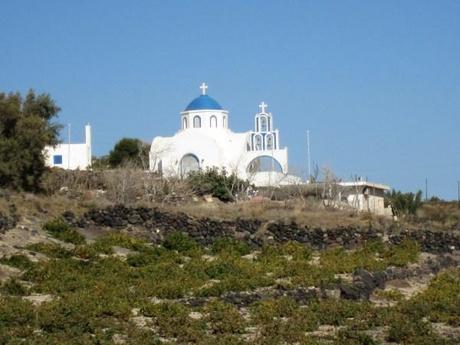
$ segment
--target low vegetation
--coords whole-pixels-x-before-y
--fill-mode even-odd
[[[59,248],[59,244],[37,244],[27,247],[27,251],[33,251],[46,255],[48,260],[32,263],[27,257],[18,255],[2,259],[0,263],[20,268],[23,272],[20,277],[4,282],[0,288],[0,344],[28,343],[33,344],[106,344],[118,342],[128,344],[159,344],[165,341],[171,344],[197,343],[202,344],[377,344],[382,340],[368,332],[379,328],[385,329],[384,339],[405,344],[455,344],[439,335],[433,330],[432,321],[456,327],[460,326],[460,271],[456,269],[444,272],[434,279],[425,291],[408,300],[398,296],[393,307],[379,307],[365,301],[350,301],[328,297],[297,298],[295,294],[270,295],[269,291],[296,291],[313,286],[331,290],[341,282],[341,274],[349,274],[361,267],[371,271],[380,271],[390,266],[404,267],[418,259],[419,249],[415,243],[406,241],[397,246],[375,241],[349,251],[338,248],[317,252],[295,242],[266,246],[258,251],[252,251],[247,245],[232,239],[222,238],[208,248],[201,246],[183,233],[173,233],[159,247],[140,239],[115,232],[88,243],[81,241],[60,219],[46,224],[44,228],[56,238],[74,244],[73,249]],[[237,292],[256,295],[268,290],[266,297],[242,303],[230,297]],[[28,296],[52,295],[51,300],[37,305],[29,301]],[[331,333],[321,334],[321,329],[326,325],[333,328]],[[125,248],[124,254],[117,253],[119,247]]]
[[[234,201],[237,195],[246,191],[249,186],[249,182],[240,179],[234,174],[229,174],[224,170],[221,171],[215,168],[210,169],[189,172],[187,179],[187,182],[194,193],[198,195],[204,195],[208,194],[213,196],[224,202]]]

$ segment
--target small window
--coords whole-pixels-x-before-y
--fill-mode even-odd
[[[224,116],[222,121],[223,123],[223,128],[227,128],[227,120],[226,116]]]
[[[213,128],[217,128],[217,120],[216,116],[213,115],[210,119],[210,127]]]
[[[188,125],[188,121],[186,117],[184,117],[183,120],[183,129],[187,129]]]
[[[53,158],[53,164],[56,165],[62,164],[62,155],[54,155]]]
[[[201,128],[201,118],[199,116],[195,116],[193,119],[193,127],[196,128]]]

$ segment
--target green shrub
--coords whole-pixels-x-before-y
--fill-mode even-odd
[[[18,268],[22,270],[27,270],[33,267],[34,267],[34,263],[26,256],[21,254],[16,254],[6,258],[7,257],[0,258],[0,263],[4,264]]]
[[[430,325],[426,322],[419,319],[412,319],[404,315],[400,315],[391,321],[388,333],[388,340],[393,342],[402,343],[411,343],[411,339],[415,338],[428,337],[432,335],[432,331]]]
[[[49,234],[58,239],[62,241],[71,243],[76,245],[85,243],[85,237],[79,233],[75,230],[70,227],[70,225],[60,218],[57,218],[46,223],[43,227]]]
[[[244,330],[245,323],[237,308],[230,304],[224,302],[218,301],[214,301],[207,304],[204,309],[206,313],[206,321],[210,324],[211,332],[218,335],[227,334],[235,334],[242,333]]]
[[[255,303],[252,307],[252,314],[255,322],[261,324],[271,322],[276,319],[287,317],[292,317],[294,313],[298,310],[298,305],[292,298],[286,297],[282,297],[277,299],[270,299],[262,301]]]
[[[460,327],[460,321],[460,272],[460,268],[454,268],[440,274],[431,281],[427,289],[402,305],[402,313],[418,318],[427,317],[433,322],[443,322],[455,327]]]
[[[187,178],[188,183],[196,194],[201,195],[210,194],[222,201],[227,202],[234,200],[235,195],[247,189],[249,185],[249,182],[241,180],[234,174],[230,175],[224,170],[219,171],[217,168],[207,168],[209,169],[190,172]]]
[[[33,306],[30,302],[22,300],[21,298],[5,297],[0,296],[0,325],[7,327],[15,327],[23,325],[32,325],[35,318],[35,311]]]
[[[227,254],[231,254],[241,256],[249,254],[251,250],[248,244],[242,241],[236,240],[230,237],[223,237],[215,240],[211,248],[211,252],[214,254],[219,254],[224,252]]]
[[[306,246],[300,243],[292,241],[289,241],[279,246],[278,250],[279,250],[280,254],[291,257],[293,261],[300,261],[304,260],[307,261],[311,259],[312,257],[312,250]]]
[[[385,252],[384,257],[386,264],[389,265],[401,267],[414,262],[417,260],[420,250],[419,244],[415,241],[409,240],[404,240],[401,244],[394,246],[390,248]]]
[[[19,282],[15,279],[11,279],[5,282],[4,282],[0,288],[0,290],[3,294],[10,295],[19,296],[26,295],[27,293],[27,289]]]
[[[325,324],[339,326],[344,324],[347,319],[356,317],[356,316],[367,313],[367,312],[371,307],[368,303],[364,302],[358,302],[345,300],[325,299],[313,303],[309,306],[310,310],[316,314],[318,318],[319,324]]]
[[[54,258],[69,258],[73,256],[73,252],[64,248],[60,245],[55,243],[45,243],[42,242],[38,243],[32,244],[26,247],[29,250],[41,253],[47,256]]]
[[[185,233],[176,231],[170,234],[166,237],[163,243],[163,246],[167,249],[172,250],[176,250],[179,252],[186,252],[193,249],[197,247],[197,243],[192,239]]]
[[[145,304],[141,310],[142,314],[146,316],[153,317],[155,321],[155,326],[158,326],[158,331],[161,336],[178,338],[181,343],[187,343],[190,341],[201,343],[199,341],[202,337],[206,326],[203,320],[194,320],[189,317],[190,310],[182,304],[169,302],[163,302],[165,303],[153,304]]]
[[[377,345],[377,342],[370,337],[369,335],[347,329],[343,329],[345,330],[339,330],[335,344],[340,345],[344,344],[351,345]]]
[[[143,253],[139,253],[139,254],[128,255],[127,260],[127,262],[130,266],[135,267],[144,267],[155,262],[156,262],[157,258],[154,256],[150,254]]]

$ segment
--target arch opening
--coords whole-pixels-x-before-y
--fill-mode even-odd
[[[268,150],[272,150],[274,149],[273,136],[272,134],[268,134],[266,137],[266,149]]]
[[[211,115],[210,122],[210,127],[213,128],[217,128],[217,117],[213,115],[212,117]]]
[[[200,169],[198,156],[197,158],[194,154],[187,154],[182,157],[182,158],[180,162],[180,175],[182,178],[187,176],[190,172],[199,170]]]
[[[195,116],[193,119],[193,127],[196,128],[201,128],[201,120],[200,116]]]
[[[261,124],[261,132],[266,132],[268,131],[268,127],[267,118],[266,116],[261,116],[260,120]]]
[[[257,150],[261,150],[263,149],[262,140],[262,136],[260,134],[256,134],[254,140],[255,138],[255,149]]]
[[[249,173],[268,172],[276,172],[283,173],[283,170],[281,164],[274,158],[270,156],[259,156],[255,158],[248,164],[247,170]]]

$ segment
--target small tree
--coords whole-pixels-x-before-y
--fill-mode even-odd
[[[36,95],[31,89],[24,100],[19,93],[4,94],[0,92],[0,187],[33,191],[39,191],[42,175],[46,171],[44,149],[46,145],[54,145],[58,143],[58,132],[61,126],[51,121],[57,115],[60,109],[48,94]]]
[[[112,168],[118,167],[123,164],[130,162],[136,167],[146,169],[148,164],[149,149],[149,145],[136,138],[124,138],[116,143],[112,151],[110,151],[108,159],[109,163]]]
[[[403,193],[400,191],[393,190],[385,195],[386,202],[392,206],[393,212],[397,215],[405,215],[410,214],[415,215],[417,210],[422,204],[422,191],[420,190],[415,194],[411,192],[407,193]]]

